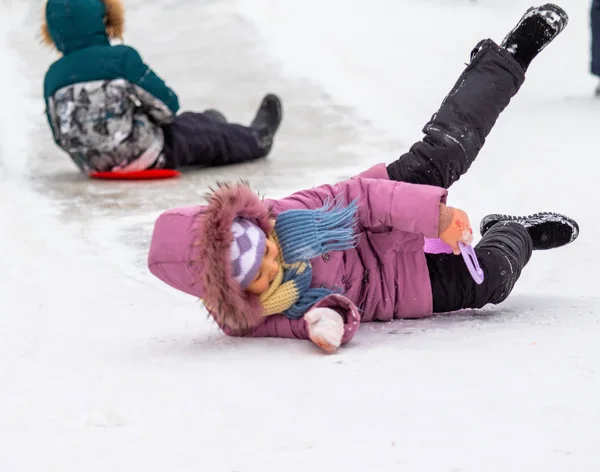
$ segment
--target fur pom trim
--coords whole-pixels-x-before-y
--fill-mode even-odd
[[[240,217],[252,220],[267,234],[272,230],[271,213],[264,202],[249,187],[245,182],[230,184],[218,183],[218,188],[207,195],[208,203],[199,217],[202,219],[198,236],[195,241],[196,268],[200,268],[199,274],[205,293],[202,301],[220,326],[225,326],[237,334],[246,334],[262,322],[263,307],[258,296],[242,290],[240,285],[233,279],[230,250],[233,239],[231,228],[235,218]]]
[[[41,43],[48,47],[56,49],[54,42],[49,32],[47,24],[45,18],[42,19],[42,24],[40,30],[40,35]]]
[[[125,29],[125,9],[122,0],[103,0],[106,8],[106,18],[105,22],[107,34],[110,39],[118,39],[122,40]]]

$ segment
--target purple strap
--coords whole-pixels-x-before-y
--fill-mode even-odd
[[[460,242],[459,245],[463,258],[472,277],[477,284],[481,284],[484,279],[484,275],[483,271],[480,266],[475,251],[471,245],[466,245]]]
[[[459,243],[459,247],[463,258],[472,278],[477,284],[481,284],[484,279],[484,274],[481,268],[474,250],[472,246]],[[451,247],[439,239],[426,239],[424,249],[426,253],[448,253],[448,254],[452,253]]]

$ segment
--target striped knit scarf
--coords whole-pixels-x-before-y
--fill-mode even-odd
[[[323,207],[315,210],[290,210],[280,213],[276,218],[274,228],[269,237],[279,248],[278,262],[280,270],[268,290],[259,297],[264,308],[263,316],[281,313],[291,319],[301,318],[310,307],[325,297],[336,292],[327,288],[311,288],[312,276],[312,266],[309,260],[330,251],[343,250],[355,247],[356,237],[354,230],[356,208],[356,200],[345,207],[334,201],[334,205],[326,201]]]

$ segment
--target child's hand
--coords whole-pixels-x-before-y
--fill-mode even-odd
[[[313,308],[304,315],[304,319],[308,325],[309,335],[310,339],[318,346],[328,353],[333,353],[340,346],[344,332],[344,322],[342,316],[334,310],[329,308]]]
[[[468,216],[464,211],[451,207],[446,207],[440,209],[440,232],[439,236],[441,240],[450,246],[454,254],[460,254],[459,242],[468,245],[472,244],[473,239],[473,233]]]

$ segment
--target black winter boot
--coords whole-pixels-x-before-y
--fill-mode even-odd
[[[487,216],[483,218],[480,224],[480,231],[482,236],[486,234],[493,226],[511,223],[517,223],[526,228],[533,242],[533,250],[544,250],[556,248],[567,245],[575,240],[579,234],[579,226],[574,220],[568,217],[557,213],[544,212],[528,216],[516,216],[493,214]]]
[[[500,45],[512,53],[516,60],[520,63],[524,70],[527,70],[531,62],[566,26],[568,22],[568,15],[563,9],[553,4],[546,4],[541,6],[529,8],[515,27],[504,39]]]
[[[257,137],[259,144],[265,151],[265,155],[269,153],[273,143],[274,137],[280,125],[282,118],[282,104],[280,99],[274,94],[269,94],[264,97],[256,114],[250,125],[256,132]]]

